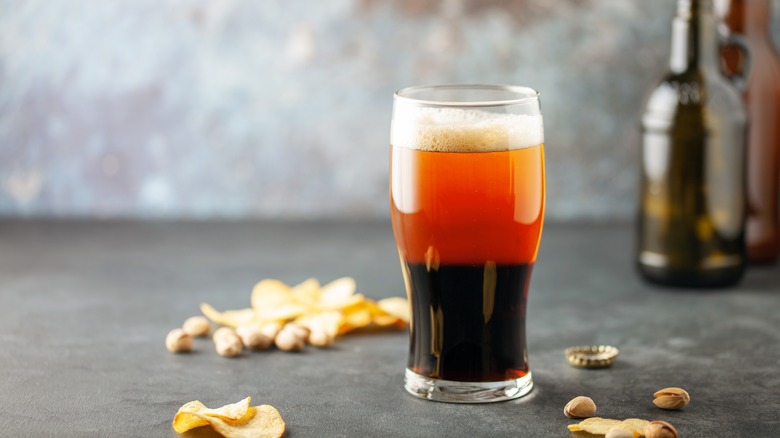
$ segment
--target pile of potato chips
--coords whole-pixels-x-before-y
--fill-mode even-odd
[[[312,278],[292,287],[278,280],[270,279],[262,280],[254,286],[251,296],[251,308],[219,312],[207,303],[201,304],[201,312],[214,323],[233,328],[248,325],[255,325],[259,327],[269,323],[283,324],[293,322],[304,327],[323,329],[332,336],[344,334],[357,329],[370,328],[404,328],[408,322],[410,315],[409,304],[405,298],[395,297],[374,301],[356,293],[356,281],[350,277],[342,277],[322,286],[317,279]]]
[[[209,425],[218,433],[228,438],[256,437],[261,438],[279,438],[285,433],[285,424],[279,412],[273,407],[269,405],[250,406],[251,397],[247,397],[242,401],[215,409],[208,408],[199,401],[192,401],[182,406],[174,417],[173,426],[176,432],[183,433],[195,428]]]

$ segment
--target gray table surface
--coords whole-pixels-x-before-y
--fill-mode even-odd
[[[5,222],[0,227],[0,436],[176,436],[170,423],[180,404],[196,399],[215,407],[251,396],[254,402],[277,406],[287,424],[287,437],[442,436],[572,437],[561,408],[575,395],[588,395],[596,401],[600,417],[662,419],[673,423],[683,437],[780,436],[780,267],[752,268],[740,286],[731,290],[694,292],[655,288],[641,283],[632,268],[632,228],[625,224],[548,224],[531,286],[528,322],[530,361],[536,387],[524,400],[485,405],[461,405],[430,402],[408,396],[401,387],[408,335],[405,331],[345,336],[331,350],[308,349],[299,355],[273,351],[226,359],[216,355],[209,340],[196,340],[193,354],[173,355],[164,348],[165,333],[198,312],[198,303],[208,302],[221,309],[247,307],[252,285],[261,278],[277,278],[292,284],[313,276],[325,281],[346,275],[356,277],[359,291],[373,298],[405,294],[389,223],[195,223]],[[611,344],[622,350],[616,365],[608,370],[578,370],[565,363],[563,349],[579,344]],[[681,412],[660,411],[651,404],[653,391],[668,386],[684,386],[692,396],[691,404]],[[187,436],[214,436],[207,429]]]

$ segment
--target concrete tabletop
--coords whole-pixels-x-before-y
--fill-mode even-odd
[[[602,417],[660,419],[674,423],[681,437],[740,436],[763,437],[780,436],[780,267],[751,268],[740,287],[717,291],[685,291],[650,287],[639,280],[632,266],[632,228],[626,224],[547,224],[530,291],[528,326],[529,357],[536,387],[522,400],[484,405],[457,405],[418,400],[401,388],[408,342],[406,331],[356,334],[339,338],[331,350],[309,348],[298,354],[270,351],[229,359],[218,356],[209,340],[196,339],[194,353],[173,355],[164,348],[164,336],[207,302],[219,309],[247,308],[252,285],[262,278],[276,278],[293,284],[314,276],[324,282],[346,275],[356,277],[359,291],[372,299],[405,294],[389,223],[127,223],[105,222],[3,222],[0,226],[0,436],[117,437],[177,436],[170,423],[180,405],[196,399],[213,408],[251,396],[254,404],[271,404],[280,411],[287,425],[287,437],[571,437],[562,408],[574,395],[592,396]],[[565,362],[563,351],[568,345],[612,344],[621,350],[614,367],[602,370],[575,369]],[[675,385],[687,389],[693,400],[684,411],[661,411],[651,403],[654,390]],[[215,436],[208,429],[199,429],[186,436]]]

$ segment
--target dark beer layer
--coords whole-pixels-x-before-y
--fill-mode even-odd
[[[406,262],[404,275],[413,295],[410,353],[408,367],[420,375],[440,379],[471,382],[502,381],[520,378],[528,374],[527,353],[525,341],[525,321],[527,294],[533,264],[508,264],[498,265],[489,262],[483,265],[454,265],[442,264],[438,267]]]

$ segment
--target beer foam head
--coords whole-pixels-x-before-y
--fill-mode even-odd
[[[542,115],[500,114],[474,109],[420,107],[405,108],[394,115],[391,137],[391,143],[395,146],[425,151],[446,152],[487,152],[511,150],[535,146],[544,143]]]

